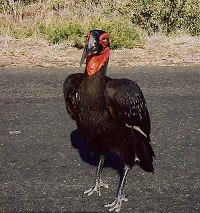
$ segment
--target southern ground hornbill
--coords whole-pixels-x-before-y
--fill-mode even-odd
[[[100,30],[91,30],[87,35],[87,39],[81,61],[81,65],[86,58],[86,67],[84,73],[71,74],[66,79],[64,83],[64,94],[67,110],[70,117],[76,121],[78,130],[80,135],[90,146],[93,151],[100,155],[100,159],[96,174],[95,186],[84,192],[84,194],[90,195],[96,192],[101,196],[100,187],[108,188],[108,185],[104,184],[101,178],[105,155],[111,151],[119,155],[124,163],[124,170],[123,177],[120,181],[116,197],[113,203],[105,205],[110,211],[115,210],[116,212],[120,211],[122,201],[127,201],[124,192],[124,187],[127,174],[134,164],[139,164],[143,170],[150,172],[154,171],[152,162],[155,155],[150,144],[150,119],[145,100],[143,95],[138,85],[133,81],[126,79],[112,79],[106,76],[106,71],[110,53],[109,44],[109,37],[107,32]]]

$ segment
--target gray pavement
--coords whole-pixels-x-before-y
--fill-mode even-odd
[[[90,197],[83,195],[84,190],[88,189],[93,183],[97,160],[94,156],[90,156],[87,145],[77,135],[75,123],[68,117],[65,107],[62,92],[62,83],[68,74],[82,71],[82,69],[68,69],[64,70],[39,68],[31,69],[16,69],[0,68],[0,75],[0,208],[0,212],[106,212],[104,204],[113,201],[118,186],[120,167],[120,161],[110,156],[103,172],[103,179],[111,187],[102,193],[101,197],[94,195]],[[128,177],[126,191],[129,201],[123,205],[122,212],[138,213],[143,212],[185,213],[200,212],[200,90],[200,65],[191,67],[145,67],[108,69],[108,75],[117,78],[125,77],[137,81],[144,93],[150,112],[152,123],[152,142],[157,158],[155,162],[155,174],[144,173],[139,167],[134,167]]]

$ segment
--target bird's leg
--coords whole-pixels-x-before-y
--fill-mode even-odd
[[[111,204],[107,204],[104,206],[109,208],[109,211],[113,211],[114,210],[115,212],[119,212],[121,208],[122,202],[123,201],[128,201],[128,200],[125,196],[124,192],[123,192],[126,180],[126,179],[128,172],[130,169],[129,167],[125,165],[122,179],[120,181],[119,187],[117,193],[117,195],[114,201],[115,202],[109,203]]]
[[[105,158],[104,157],[102,154],[100,157],[100,160],[97,168],[96,175],[95,183],[94,187],[90,188],[90,189],[84,192],[84,194],[87,194],[89,196],[95,192],[97,192],[97,193],[100,197],[101,193],[101,190],[100,192],[101,187],[108,188],[108,185],[103,183],[103,181],[101,179],[101,175],[104,163]]]

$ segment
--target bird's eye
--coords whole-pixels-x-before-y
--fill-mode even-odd
[[[109,40],[107,38],[103,38],[102,40],[103,42],[107,42]]]

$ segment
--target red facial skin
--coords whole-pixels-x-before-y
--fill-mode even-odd
[[[89,76],[94,74],[98,71],[99,71],[101,67],[105,64],[107,59],[109,58],[110,54],[110,50],[108,46],[109,42],[109,38],[108,33],[105,33],[101,35],[99,39],[99,43],[102,45],[103,49],[103,51],[98,55],[92,55],[87,57],[86,62],[86,71]],[[89,36],[89,33],[86,35]]]

